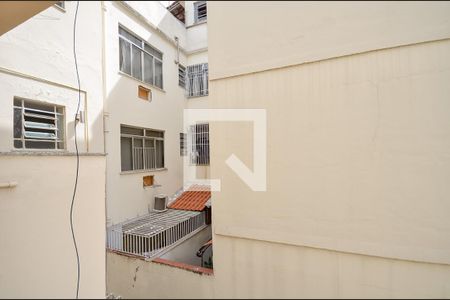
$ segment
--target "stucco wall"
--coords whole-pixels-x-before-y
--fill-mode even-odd
[[[213,277],[209,275],[203,275],[166,265],[150,262],[113,253],[107,253],[108,268],[107,293],[126,298],[152,299],[171,298],[196,299],[201,298],[209,299],[213,297]]]
[[[0,237],[0,298],[75,298],[77,274],[76,260],[69,220],[76,165],[75,156],[0,155],[0,183],[14,181],[18,183],[17,187],[8,189],[0,189],[0,225],[3,231]],[[105,298],[105,156],[82,156],[80,160],[80,173],[76,201],[74,207],[74,227],[80,256],[81,266],[80,298]]]
[[[196,266],[201,266],[201,258],[196,256],[197,251],[207,242],[212,238],[211,226],[208,226],[196,234],[175,247],[168,252],[161,256],[161,258],[169,260],[183,263]],[[210,254],[206,253],[204,257],[205,261],[209,258]]]
[[[73,26],[76,2],[65,1],[65,11],[52,6],[0,37],[0,183],[17,182],[17,187],[0,189],[0,225],[3,229],[0,239],[0,298],[73,298],[76,294],[77,267],[69,220],[70,206],[74,186],[76,165],[73,124],[78,99],[77,82],[73,53]],[[85,123],[78,124],[77,135],[79,150],[82,155],[80,159],[80,174],[74,212],[74,225],[81,261],[80,297],[101,298],[105,296],[105,157],[101,155],[104,149],[103,132],[102,49],[101,2],[80,2],[77,21],[76,47],[81,85],[81,98],[80,109],[85,112]],[[66,150],[47,153],[38,150],[22,151],[13,148],[13,97],[19,97],[63,106],[65,113],[65,132]]]
[[[264,108],[267,113],[267,192],[253,192],[224,162],[234,152],[251,170],[253,145],[251,123],[212,123],[211,128],[211,179],[222,179],[222,190],[213,194],[213,229],[215,278],[217,285],[216,296],[351,297],[449,297],[450,233],[449,211],[450,147],[450,88],[450,46],[449,7],[447,3],[416,2],[407,4],[378,2],[353,4],[303,3],[238,3],[232,4],[209,2],[208,7],[210,86],[209,105],[213,108]],[[229,24],[228,16],[233,14],[233,27]]]
[[[65,12],[52,6],[0,37],[0,74],[4,69],[24,74],[49,81],[56,84],[42,84],[35,81],[24,81],[18,78],[4,77],[1,81],[3,86],[0,93],[2,96],[1,103],[4,109],[0,110],[0,126],[4,128],[13,126],[9,119],[12,114],[12,95],[21,96],[35,100],[49,102],[53,101],[60,105],[66,106],[67,112],[66,122],[68,131],[67,142],[69,151],[74,151],[73,135],[70,131],[73,126],[73,116],[76,108],[78,97],[77,90],[77,80],[73,52],[73,26],[76,2],[66,2]],[[87,152],[87,138],[90,152],[103,153],[103,122],[102,118],[103,108],[102,77],[102,31],[100,2],[82,2],[79,6],[77,26],[76,48],[82,93],[81,97],[81,109],[87,111],[86,124],[79,124],[78,130],[79,134],[80,151]],[[9,151],[12,146],[9,137],[1,142],[0,151]]]
[[[182,187],[182,159],[180,155],[179,134],[182,130],[182,112],[185,105],[184,89],[178,86],[178,67],[174,62],[177,56],[177,51],[175,45],[149,26],[139,20],[128,10],[120,4],[107,2],[106,6],[105,19],[106,41],[106,109],[108,116],[106,120],[106,150],[108,154],[107,188],[108,214],[110,222],[115,223],[147,213],[149,205],[152,209],[154,195],[162,193],[171,196]],[[120,135],[120,124],[160,130],[165,131],[165,153],[164,157],[166,169],[158,171],[151,171],[121,174]],[[154,87],[119,73],[119,48],[118,27],[120,23],[163,53],[163,90]],[[165,14],[158,17],[150,14],[146,15],[152,22],[160,21],[154,25],[174,23],[168,28],[176,27],[179,22],[165,9],[159,13]],[[138,98],[138,88],[139,84],[152,89],[152,102],[146,101]],[[143,188],[142,177],[146,175],[154,175],[156,183],[163,186],[156,188]],[[180,62],[186,66],[186,58],[181,51],[180,56]],[[143,10],[143,14],[149,11]]]

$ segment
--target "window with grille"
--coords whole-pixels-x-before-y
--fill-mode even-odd
[[[187,79],[186,85],[187,83],[186,91],[188,97],[192,97],[207,96],[208,94],[208,63],[201,64],[193,65],[187,67]]]
[[[13,136],[14,140],[14,148],[19,149],[51,149],[60,150],[65,148],[64,137],[64,130],[65,126],[64,115],[64,107],[33,101],[16,98],[14,100]]]
[[[198,165],[209,165],[210,160],[209,143],[209,124],[197,124],[190,127],[191,147],[190,152],[191,164]]]
[[[150,170],[164,168],[164,132],[155,130],[121,125],[121,171],[144,170]]]
[[[180,155],[182,156],[186,156],[187,154],[187,137],[186,133],[180,133]]]
[[[186,68],[180,64],[178,66],[179,83],[179,87],[180,86],[184,88],[185,88],[186,82]]]
[[[138,37],[119,26],[119,57],[120,71],[129,75],[136,79],[163,89],[163,53],[148,44]]]
[[[195,8],[194,9],[194,13],[195,23],[196,23],[208,20],[207,19],[207,6],[206,1],[199,1],[194,4]]]

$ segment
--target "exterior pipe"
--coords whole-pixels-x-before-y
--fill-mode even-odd
[[[12,182],[0,183],[0,188],[13,188],[17,186],[18,184],[17,182],[13,181]]]

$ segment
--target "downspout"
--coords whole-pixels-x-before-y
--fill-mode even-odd
[[[176,43],[177,53],[177,55],[176,57],[175,64],[179,65],[178,64],[180,63],[179,58],[180,50],[179,43],[179,39],[176,35],[174,38]]]
[[[106,121],[105,119],[108,115],[107,111],[106,86],[105,49],[105,19],[106,9],[104,1],[101,1],[102,40],[102,85],[103,107],[103,117],[102,115],[103,123],[103,138],[104,142],[103,146],[104,148],[103,150],[105,154],[105,159],[107,161],[106,134],[107,133],[106,126]],[[106,242],[107,236],[106,237],[108,219],[107,210],[107,171],[108,165],[106,161],[105,162],[105,183],[104,187],[105,191],[105,224],[104,223],[105,229],[105,239],[104,243],[106,246],[107,240]],[[105,269],[105,288],[107,285],[107,278],[108,274],[107,269],[108,269],[107,264],[107,257],[105,252],[105,259],[104,263]]]

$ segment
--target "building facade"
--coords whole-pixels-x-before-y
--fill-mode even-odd
[[[73,31],[76,2],[66,2],[63,7],[52,5],[0,36],[0,224],[4,230],[0,237],[0,298],[72,298],[76,296],[77,280],[77,262],[70,227],[70,210],[74,187],[76,168],[74,120],[79,98],[73,51]],[[78,187],[73,208],[74,232],[78,247],[81,266],[79,297],[101,298],[105,297],[105,166],[103,131],[102,50],[102,12],[100,2],[84,2],[79,4],[76,33],[76,48],[81,87],[80,98],[81,117],[76,130],[80,163]],[[5,3],[2,7],[2,13],[13,9]],[[25,11],[28,7],[22,6],[20,11]]]
[[[450,224],[449,220],[450,136],[449,68],[450,58],[450,4],[440,2],[422,2],[406,3],[384,2],[336,3],[282,2],[239,3],[209,2],[208,39],[210,71],[210,106],[214,108],[265,108],[267,115],[267,188],[265,192],[253,192],[224,162],[233,152],[251,168],[252,158],[252,130],[238,123],[211,124],[211,178],[222,178],[222,191],[213,194],[213,224],[215,297],[306,297],[345,298],[450,297]]]

